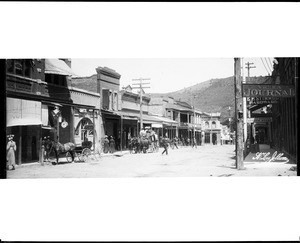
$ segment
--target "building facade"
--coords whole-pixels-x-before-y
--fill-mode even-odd
[[[7,134],[14,134],[17,147],[16,160],[17,164],[40,161],[42,157],[41,150],[42,137],[49,135],[56,141],[65,142],[72,141],[72,135],[73,131],[72,126],[61,127],[61,123],[68,124],[72,124],[71,106],[72,102],[68,85],[69,78],[72,74],[71,70],[63,60],[55,59],[8,59],[6,62],[6,129]]]
[[[213,145],[221,144],[221,132],[222,128],[220,123],[220,119],[221,113],[217,112],[213,113],[209,113],[203,112],[202,117],[202,127],[204,134],[203,139],[204,144],[215,144]]]
[[[273,80],[273,85],[287,85],[291,86],[294,90],[295,95],[292,97],[284,97],[279,99],[279,102],[271,105],[272,117],[273,121],[271,129],[273,135],[272,140],[272,144],[274,148],[285,153],[291,161],[297,162],[297,156],[298,130],[297,126],[298,122],[297,112],[299,85],[298,86],[299,66],[299,58],[276,58],[274,65],[274,70],[272,74]]]
[[[191,139],[195,136],[198,145],[202,144],[202,122],[201,118],[202,112],[194,108],[186,102],[177,100],[171,97],[157,96],[153,96],[150,103],[149,110],[152,114],[156,114],[165,117],[173,122],[170,124],[163,126],[163,134],[167,134],[169,138],[173,138],[176,136],[182,140]]]

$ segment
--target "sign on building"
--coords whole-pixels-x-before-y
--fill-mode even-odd
[[[242,84],[242,96],[245,97],[278,97],[282,98],[289,97],[294,97],[295,95],[295,91],[294,86],[288,85],[269,85],[261,84],[263,85],[251,84]]]
[[[274,104],[278,103],[278,102],[280,98],[278,97],[248,97],[247,100],[250,106],[251,105],[259,105],[264,104],[262,105],[267,104],[265,105],[270,104]]]
[[[247,118],[247,122],[250,123],[265,123],[272,122],[272,117],[256,117],[254,118]]]

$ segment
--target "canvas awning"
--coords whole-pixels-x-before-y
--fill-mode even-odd
[[[6,110],[6,125],[7,127],[16,126],[21,126],[40,125],[42,124],[41,109],[41,102],[28,100],[19,99],[11,98],[7,97]]]
[[[45,59],[45,74],[55,74],[69,76],[77,76],[72,70],[63,60],[55,59]]]
[[[152,128],[161,128],[164,126],[161,124],[157,123],[153,123],[151,124]]]
[[[8,120],[7,124],[6,125],[7,127],[16,126],[23,126],[36,125],[40,125],[42,124],[41,120],[33,118],[18,118],[16,119],[12,119]]]
[[[124,119],[129,120],[138,120],[138,116],[136,116],[140,114],[138,114],[127,112],[122,111],[119,111],[115,112],[115,113],[120,116]]]
[[[162,121],[162,124],[169,126],[178,126],[178,122],[165,117],[161,117],[157,116],[156,118],[157,118]]]

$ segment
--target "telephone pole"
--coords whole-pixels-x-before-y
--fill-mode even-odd
[[[246,147],[246,143],[248,135],[248,126],[247,120],[248,116],[250,119],[250,111],[248,115],[247,104],[247,98],[245,97],[243,98],[243,102],[244,108],[243,106],[244,111],[243,115],[244,123],[244,142]],[[252,68],[256,68],[256,66],[250,66],[254,64],[254,63],[247,62],[246,64],[245,62],[246,67],[245,67],[248,71],[248,83],[250,80],[250,69]],[[246,80],[245,76],[243,72],[243,83],[246,83],[247,79]],[[251,130],[251,129],[249,130],[250,132]]]
[[[241,58],[234,58],[234,74],[235,94],[235,105],[236,125],[236,167],[239,171],[240,170],[244,169],[243,158],[243,121],[242,117],[243,109],[242,85],[241,70]]]
[[[248,82],[250,78],[250,69],[252,68],[256,68],[256,66],[250,66],[254,64],[254,63],[247,62],[246,64],[245,62],[246,67],[248,70]]]
[[[150,78],[140,78],[138,79],[133,79],[131,80],[136,82],[138,83],[133,83],[134,86],[131,88],[135,89],[139,89],[140,97],[140,130],[144,129],[143,128],[143,119],[142,102],[142,97],[143,97],[142,93],[142,89],[149,88],[151,87],[147,87],[143,86],[146,85],[150,84],[150,82],[146,83],[143,81],[150,80]]]

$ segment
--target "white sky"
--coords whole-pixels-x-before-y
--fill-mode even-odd
[[[72,59],[72,68],[75,73],[80,76],[89,76],[96,73],[95,68],[99,66],[112,68],[121,75],[120,84],[120,88],[133,83],[132,79],[141,78],[149,78],[152,80],[144,82],[150,82],[150,89],[144,90],[147,92],[164,93],[179,90],[213,78],[225,78],[233,75],[234,73],[233,58],[175,58],[171,59],[163,58],[154,58],[134,59],[120,58],[118,59]],[[244,62],[252,62],[255,67],[250,69],[250,76],[268,75],[267,71],[260,58],[243,58]],[[270,66],[271,58],[267,60]],[[266,59],[262,58],[265,64]],[[244,75],[248,75],[246,71]]]

